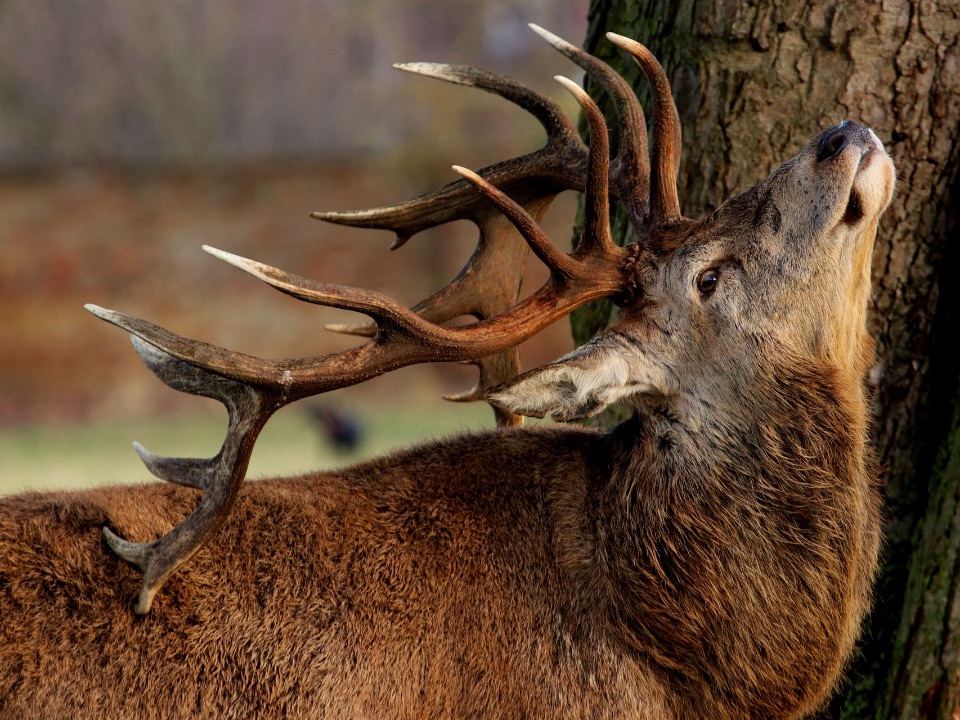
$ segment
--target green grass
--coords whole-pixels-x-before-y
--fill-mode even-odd
[[[0,495],[31,489],[77,489],[107,484],[141,482],[153,480],[130,445],[136,440],[156,454],[190,457],[208,457],[217,453],[224,436],[227,417],[203,415],[150,421],[85,423],[77,426],[40,427],[0,431]],[[269,422],[257,442],[248,474],[249,478],[292,474],[347,464],[428,438],[446,436],[459,431],[492,426],[492,415],[488,407],[480,403],[466,404],[436,403],[420,408],[401,403],[393,409],[379,409],[362,414],[364,441],[358,451],[348,455],[336,453],[324,442],[303,411],[293,408],[283,410]]]

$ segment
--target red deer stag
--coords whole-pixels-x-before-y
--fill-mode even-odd
[[[228,438],[212,460],[162,458],[137,448],[152,473],[171,483],[64,494],[30,494],[3,499],[0,523],[0,716],[7,718],[199,717],[796,718],[824,704],[842,672],[869,604],[879,535],[877,475],[866,441],[868,414],[864,381],[873,348],[865,330],[871,251],[878,220],[892,194],[894,167],[874,133],[850,121],[822,132],[767,178],[700,221],[682,217],[677,198],[680,125],[664,70],[642,45],[611,33],[608,39],[634,57],[654,89],[649,157],[644,116],[627,83],[603,63],[539,28],[537,32],[604,86],[618,111],[620,144],[611,161],[604,118],[582,89],[561,78],[583,108],[590,130],[589,151],[553,102],[502,76],[465,67],[412,63],[406,70],[496,93],[532,112],[548,130],[544,149],[473,173],[419,199],[377,210],[316,214],[325,221],[395,231],[399,245],[424,228],[467,217],[480,226],[479,248],[453,283],[410,311],[373,292],[317,282],[220,251],[207,251],[300,300],[366,313],[373,323],[335,328],[371,337],[353,350],[306,359],[266,361],[184,338],[142,320],[91,306],[92,312],[129,332],[148,367],[172,388],[221,400],[229,410]],[[242,484],[259,428],[282,405],[415,362],[473,360],[481,365],[480,395],[499,408],[500,429],[448,439],[336,471]],[[590,343],[555,362],[517,376],[515,345],[582,304],[609,297],[621,307],[618,320]],[[585,227],[575,252],[565,255],[545,238],[537,222],[555,195],[567,189],[585,190]],[[620,399],[633,407],[633,417],[608,432],[576,426],[516,427],[518,415],[584,419]],[[527,245],[551,270],[544,287],[517,303],[520,267]],[[622,249],[610,241],[609,196],[628,208],[638,242]],[[441,323],[467,313],[478,317],[472,325],[451,327]]]

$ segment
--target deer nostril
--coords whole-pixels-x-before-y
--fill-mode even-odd
[[[850,142],[849,134],[844,131],[844,126],[842,125],[823,138],[818,149],[816,160],[818,162],[822,162],[838,155]]]

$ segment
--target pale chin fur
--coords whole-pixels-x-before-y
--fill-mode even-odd
[[[892,197],[895,175],[893,164],[882,143],[871,129],[869,134],[877,146],[868,155],[861,159],[861,167],[857,170],[854,180],[854,189],[859,193],[865,213],[865,218],[871,221],[875,220],[886,208]]]

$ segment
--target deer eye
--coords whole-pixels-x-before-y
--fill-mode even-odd
[[[701,273],[697,279],[697,288],[703,297],[712,294],[715,290],[719,280],[720,272],[718,268],[709,268]]]

